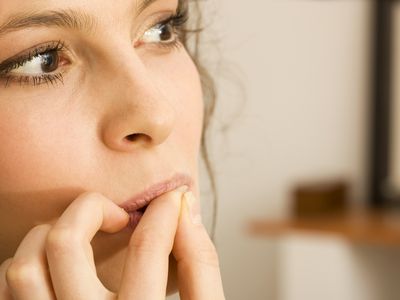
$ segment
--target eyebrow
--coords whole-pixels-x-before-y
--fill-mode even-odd
[[[43,26],[52,27],[61,27],[89,32],[93,31],[96,23],[93,17],[81,11],[75,10],[59,10],[61,11],[56,11],[34,12],[15,15],[8,19],[4,24],[0,25],[0,36],[10,32],[32,27],[45,27]]]
[[[140,15],[145,9],[155,2],[159,0],[142,0],[138,6],[137,7],[137,11],[136,16]]]
[[[36,12],[15,15],[9,18],[4,24],[0,25],[0,37],[7,33],[19,30],[34,27],[59,27],[83,31],[89,33],[93,32],[96,26],[97,22],[95,17],[80,10],[67,9],[67,10]],[[140,15],[145,9],[158,0],[143,0],[137,5],[136,16]]]

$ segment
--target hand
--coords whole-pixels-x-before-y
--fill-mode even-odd
[[[195,197],[190,191],[184,194],[182,205],[180,220],[176,234],[172,253],[177,261],[178,285],[181,300],[207,300],[221,300],[225,299],[219,265],[219,261],[216,250],[204,226],[202,225],[201,218],[196,206],[200,206]]]
[[[53,226],[47,224],[36,226],[28,233],[19,246],[13,258],[6,260],[0,267],[0,299],[30,299],[35,300],[64,299],[164,299],[168,275],[168,258],[176,238],[177,247],[176,254],[178,262],[178,274],[181,278],[179,284],[185,299],[190,295],[191,299],[224,299],[214,294],[209,294],[206,277],[197,279],[193,277],[195,273],[203,270],[212,275],[219,271],[218,267],[210,269],[203,256],[193,255],[194,247],[182,239],[192,229],[200,237],[196,242],[207,241],[206,245],[212,244],[201,225],[192,228],[186,222],[184,210],[178,227],[181,205],[181,194],[175,191],[164,194],[151,202],[129,241],[126,264],[124,268],[120,290],[117,295],[106,289],[97,277],[92,250],[90,242],[98,230],[115,234],[127,225],[129,218],[127,213],[99,193],[84,193],[74,200]],[[216,254],[211,256],[213,261],[211,265],[215,265]],[[211,252],[199,251],[204,254]]]

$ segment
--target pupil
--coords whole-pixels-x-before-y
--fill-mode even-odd
[[[161,32],[160,36],[161,40],[170,40],[172,36],[171,28],[169,27],[172,27],[168,24],[164,24],[161,28]]]
[[[41,55],[42,61],[41,67],[43,72],[49,73],[54,71],[58,68],[59,58],[57,51],[51,51]]]

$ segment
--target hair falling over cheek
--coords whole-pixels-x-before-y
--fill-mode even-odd
[[[186,24],[181,39],[183,44],[188,51],[198,70],[200,77],[202,88],[204,103],[204,116],[203,129],[201,139],[201,153],[210,182],[213,198],[213,205],[212,222],[210,235],[213,242],[215,238],[216,222],[216,217],[218,213],[218,194],[214,172],[208,150],[207,135],[210,123],[214,114],[217,98],[217,93],[215,83],[213,78],[207,69],[203,65],[200,59],[200,46],[202,42],[201,38],[203,29],[203,18],[201,13],[200,2],[199,0],[180,0],[179,2],[181,6],[191,5],[193,9],[190,9],[190,17],[193,21]],[[189,49],[188,44],[188,37],[193,35],[194,43],[192,49]],[[195,25],[186,25],[190,23]],[[188,26],[193,26],[189,28]]]

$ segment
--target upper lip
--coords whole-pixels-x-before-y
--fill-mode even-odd
[[[163,194],[173,190],[181,186],[186,185],[190,189],[192,188],[193,182],[192,178],[187,174],[181,173],[177,173],[169,179],[160,182],[153,185],[141,192],[133,196],[133,197],[119,205],[123,209],[128,212],[136,211],[147,205],[154,199]]]

